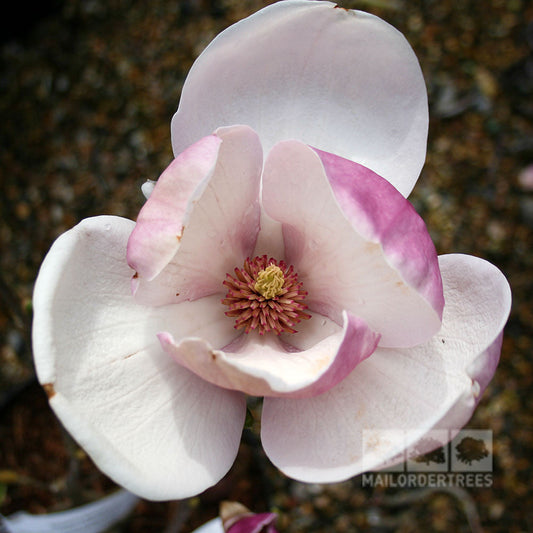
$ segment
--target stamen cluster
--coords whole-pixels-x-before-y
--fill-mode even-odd
[[[312,316],[302,311],[308,308],[303,302],[308,293],[302,289],[302,283],[298,281],[298,277],[292,265],[288,267],[285,262],[276,260],[265,255],[245,259],[243,267],[234,269],[235,277],[227,274],[223,283],[229,290],[222,302],[229,307],[226,316],[235,318],[235,329],[245,328],[245,334],[257,328],[261,336],[271,331],[278,335],[283,332],[296,333],[292,326],[303,320],[308,320]],[[279,269],[283,276],[283,284],[279,283],[279,272],[276,278],[275,290],[265,290],[262,281],[273,271],[278,272]]]

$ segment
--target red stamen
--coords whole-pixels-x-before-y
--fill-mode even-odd
[[[279,336],[282,332],[295,333],[293,326],[303,320],[308,320],[312,316],[304,312],[307,306],[303,301],[308,293],[302,289],[302,283],[298,281],[298,277],[292,265],[288,267],[284,261],[278,261],[265,255],[252,259],[246,258],[242,269],[234,268],[235,277],[227,274],[223,284],[229,289],[225,298],[220,301],[230,309],[224,313],[229,317],[235,318],[235,329],[244,328],[246,334],[257,328],[261,336],[271,331]],[[283,284],[277,295],[268,299],[255,288],[260,273],[272,265],[278,267],[283,274]]]

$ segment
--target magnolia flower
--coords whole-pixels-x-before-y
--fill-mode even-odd
[[[267,456],[287,476],[306,482],[335,482],[381,466],[435,428],[458,429],[468,421],[498,362],[504,325],[510,309],[510,289],[499,270],[484,260],[464,255],[437,255],[424,223],[405,198],[414,186],[425,158],[428,118],[426,87],[416,57],[402,34],[375,16],[340,8],[329,2],[291,0],[275,3],[224,31],[201,54],[188,76],[171,129],[175,158],[152,188],[136,222],[108,215],[84,220],[54,243],[41,268],[34,292],[34,350],[37,373],[59,418],[99,467],[121,485],[148,499],[174,499],[194,495],[214,484],[229,470],[237,453],[246,410],[246,395],[264,396],[260,435]],[[375,439],[363,439],[364,431],[375,431]]]

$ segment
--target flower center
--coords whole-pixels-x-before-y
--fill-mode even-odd
[[[303,311],[308,308],[303,302],[307,294],[304,290],[292,265],[288,267],[285,262],[276,260],[263,255],[253,259],[247,258],[244,262],[243,268],[234,268],[235,277],[227,274],[223,283],[229,290],[221,303],[228,306],[229,310],[225,312],[226,316],[235,318],[235,329],[244,328],[246,334],[257,328],[261,336],[271,331],[278,335],[283,332],[296,333],[292,326],[302,321],[312,317]]]

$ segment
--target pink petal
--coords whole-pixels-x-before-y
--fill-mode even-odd
[[[211,383],[229,389],[238,390],[254,396],[277,396],[308,397],[320,394],[334,386],[343,379],[363,360],[372,354],[380,337],[372,332],[361,319],[345,314],[344,319],[344,328],[339,328],[323,317],[315,316],[309,322],[316,322],[315,329],[321,329],[313,333],[316,343],[302,351],[283,343],[272,335],[261,336],[252,334],[240,336],[239,341],[221,350],[214,349],[210,343],[200,338],[186,338],[177,343],[169,332],[158,334],[162,346],[177,362]],[[319,341],[317,335],[323,336]]]
[[[224,528],[221,518],[218,517],[207,522],[197,529],[195,529],[193,533],[276,533],[275,524],[277,517],[276,513],[263,513],[255,514],[251,513],[251,514],[240,519],[226,530]]]
[[[274,513],[260,513],[243,517],[227,529],[226,533],[277,533],[274,526],[278,516]]]
[[[153,279],[170,261],[178,249],[184,227],[189,218],[187,210],[190,200],[205,186],[205,182],[213,173],[222,140],[215,135],[210,135],[198,141],[176,157],[163,173],[150,193],[149,198],[140,211],[135,228],[128,243],[128,264],[141,276],[149,280]]]
[[[275,3],[230,27],[215,38],[195,62],[185,82],[178,110],[172,121],[172,139],[175,154],[221,125],[248,124],[259,134],[266,154],[279,140],[298,139],[310,145],[361,163],[386,178],[407,197],[417,179],[425,159],[428,124],[427,94],[422,73],[415,55],[402,34],[381,19],[366,13],[342,9],[329,2],[284,1]]]
[[[130,291],[131,270],[126,263],[126,243],[135,223],[118,217],[99,217],[85,220],[57,240],[44,260],[35,286],[34,301],[33,347],[37,375],[49,396],[51,405],[65,427],[88,453],[100,469],[121,485],[147,499],[166,500],[192,496],[215,484],[229,469],[237,453],[245,414],[245,401],[242,395],[215,387],[176,364],[161,350],[156,334],[159,329],[167,329],[177,336],[201,335],[218,345],[229,342],[233,335],[232,328],[225,327],[226,316],[220,319],[219,307],[206,299],[174,306],[149,308],[137,305]]]
[[[171,246],[165,234],[152,233],[150,241],[137,240],[137,225],[128,245],[129,260],[133,249],[147,264],[152,260],[159,264],[158,258],[152,254],[152,246],[170,246],[172,253],[166,256],[167,264],[156,278],[144,277],[142,271],[137,271],[138,276],[133,280],[133,287],[137,301],[149,305],[160,305],[196,299],[211,294],[224,292],[222,284],[227,272],[231,272],[237,266],[242,266],[243,260],[253,252],[260,226],[259,190],[262,166],[262,151],[257,135],[245,125],[218,129],[213,136],[218,141],[216,159],[210,173],[190,196],[186,198],[185,219],[176,218],[175,224],[184,224],[179,242],[174,234]],[[163,189],[164,201],[170,206],[176,205],[179,215],[183,201],[180,189],[176,186],[171,190]],[[158,184],[140,214],[158,197]],[[179,179],[177,175],[171,174],[169,180]],[[151,209],[156,210],[160,203],[156,202]],[[142,224],[139,233],[144,232]]]
[[[371,171],[352,162],[333,155],[318,152],[298,141],[282,141],[272,149],[265,162],[263,194],[263,205],[268,215],[283,224],[286,261],[294,266],[309,295],[307,301],[310,308],[338,322],[343,309],[364,319],[372,330],[382,335],[380,346],[413,346],[428,339],[439,330],[443,305],[442,288],[436,252],[423,222],[410,204],[394,187]]]
[[[468,421],[497,364],[502,331],[510,310],[511,296],[508,283],[499,270],[489,263],[471,256],[449,255],[440,258],[446,301],[441,331],[425,344],[409,349],[378,349],[335,388],[316,398],[287,400],[279,398],[268,398],[264,401],[262,421],[262,440],[266,453],[276,466],[289,476],[307,482],[336,482],[375,468],[395,457],[435,428],[457,430]],[[378,438],[364,446],[364,431],[377,431]]]
[[[361,233],[365,239],[379,242],[389,262],[400,272],[406,283],[415,288],[428,301],[441,317],[444,303],[441,277],[434,245],[423,221],[418,215],[411,204],[398,195],[396,190],[386,181],[372,171],[363,166],[329,153],[317,151],[336,199],[346,216]]]

